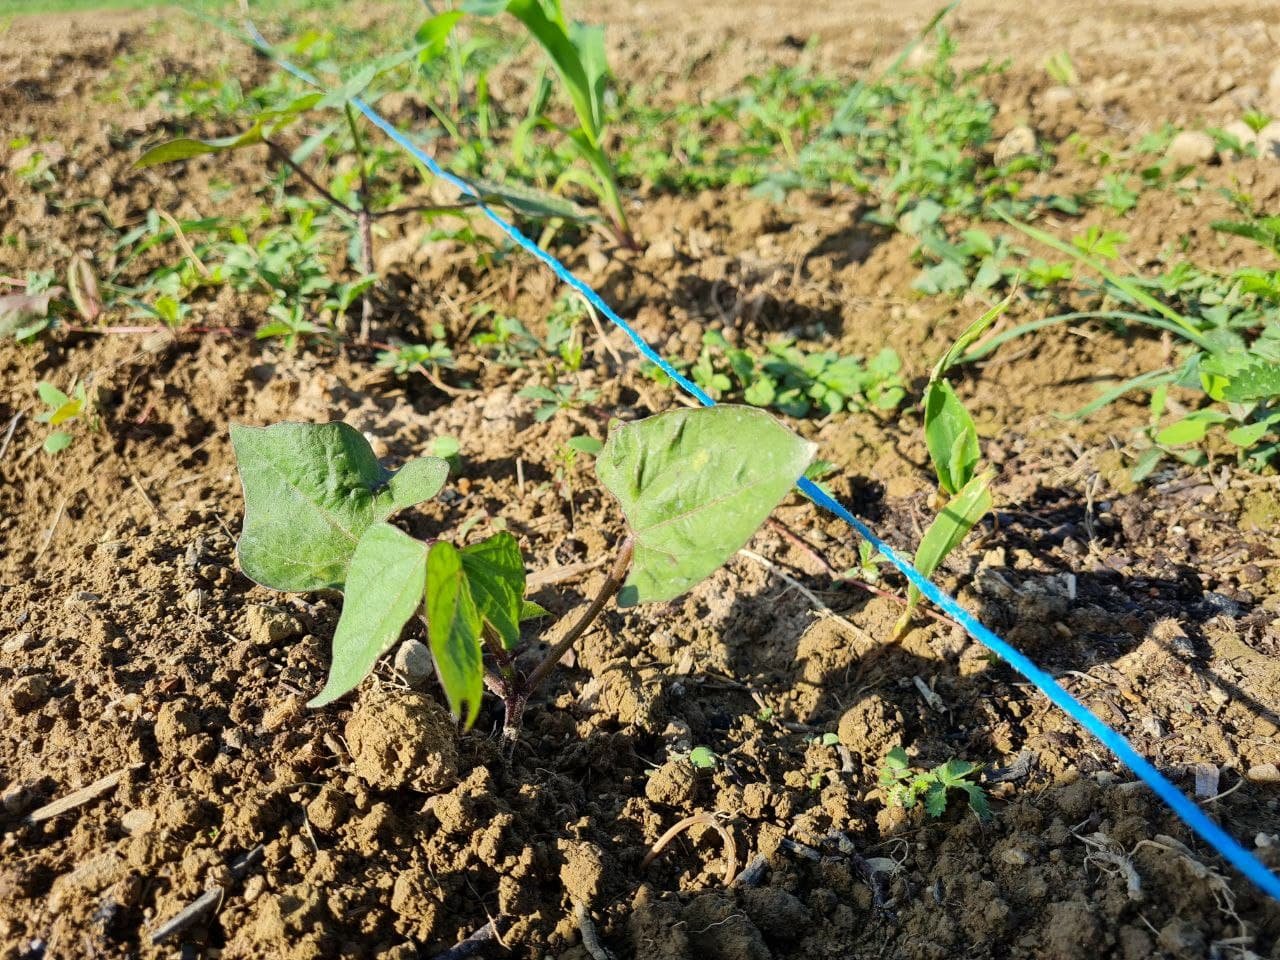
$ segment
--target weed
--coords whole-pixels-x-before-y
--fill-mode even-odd
[[[936,818],[945,814],[951,791],[960,791],[965,794],[969,808],[981,821],[990,818],[989,802],[981,786],[975,782],[980,770],[977,765],[954,758],[927,771],[913,770],[906,752],[900,747],[895,747],[886,755],[880,770],[879,783],[886,803],[911,810],[921,802],[930,817]]]
[[[549,420],[558,412],[576,410],[595,402],[599,396],[599,390],[588,388],[582,388],[570,383],[555,383],[550,386],[531,385],[519,391],[518,396],[539,401],[534,414],[535,420],[540,423]]]
[[[720,332],[709,331],[703,335],[703,347],[698,358],[688,370],[692,379],[714,399],[739,398],[754,406],[768,407],[792,417],[825,416],[847,410],[896,409],[905,396],[905,388],[900,378],[901,360],[893,350],[887,347],[865,364],[857,357],[840,355],[832,351],[805,352],[788,339],[771,344],[760,358],[743,349],[732,347]]]
[[[35,420],[55,428],[70,423],[80,417],[88,407],[87,391],[83,382],[75,383],[69,395],[47,382],[41,381],[36,386],[38,396],[45,409],[36,414]],[[74,435],[66,429],[54,429],[47,436],[43,444],[43,450],[50,454],[57,454],[69,447],[74,439]]]

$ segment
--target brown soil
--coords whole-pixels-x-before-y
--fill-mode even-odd
[[[898,605],[835,583],[774,526],[752,543],[841,614],[827,617],[773,574],[743,557],[664,609],[609,614],[530,711],[514,758],[503,761],[492,703],[473,733],[454,739],[433,688],[410,692],[387,663],[346,703],[311,712],[302,705],[321,685],[340,601],[329,597],[283,598],[245,580],[232,555],[242,507],[226,423],[347,419],[392,462],[420,454],[436,435],[460,437],[465,469],[451,491],[409,521],[419,535],[475,519],[474,536],[506,523],[537,570],[605,557],[621,536],[620,515],[581,463],[569,498],[554,475],[566,439],[668,406],[672,399],[596,344],[580,378],[602,392],[597,405],[538,424],[518,391],[530,374],[479,365],[464,370],[483,390],[454,397],[376,369],[360,352],[286,351],[240,333],[134,337],[65,333],[24,348],[0,343],[0,430],[18,418],[0,465],[0,957],[247,957],[431,957],[499,917],[494,956],[587,958],[591,933],[618,956],[657,960],[789,957],[1280,957],[1280,909],[1219,862],[1095,743],[961,632],[930,620],[890,645]],[[1223,795],[1205,807],[1272,867],[1280,870],[1280,504],[1274,480],[1232,470],[1166,471],[1134,491],[1118,454],[1145,412],[1124,403],[1081,425],[1052,418],[1093,398],[1099,380],[1146,370],[1167,348],[1158,341],[1049,332],[1021,357],[998,355],[964,385],[998,467],[999,524],[984,526],[943,575],[964,603],[1045,667],[1189,791],[1212,765]],[[909,239],[868,235],[849,197],[793,196],[782,209],[730,190],[700,197],[643,196],[634,224],[648,254],[615,253],[593,237],[562,253],[663,351],[691,357],[708,322],[758,340],[774,329],[821,329],[844,352],[896,347],[915,378],[975,313],[975,305],[913,296]],[[162,113],[104,98],[114,59],[149,43],[192,70],[228,55],[245,76],[257,67],[217,43],[195,55],[152,15],[16,20],[0,33],[0,109],[6,134],[61,144],[57,192],[33,189],[0,152],[0,276],[63,265],[74,250],[110,257],[104,225],[133,223],[154,206],[183,217],[211,212],[210,179],[229,180],[234,205],[262,178],[259,157],[155,173],[130,170],[138,146],[163,132]],[[1225,124],[1266,90],[1276,39],[1262,3],[1083,3],[1013,20],[996,0],[977,0],[953,24],[964,58],[1010,57],[1010,70],[989,80],[1001,131],[1027,121],[1051,141],[1074,132],[1126,144],[1165,122]],[[932,2],[754,5],[655,1],[628,12],[600,3],[622,77],[662,77],[673,97],[727,88],[750,71],[799,58],[796,41],[817,33],[825,66],[852,74],[883,63],[930,14]],[[928,516],[929,477],[917,417],[855,414],[801,426],[840,469],[831,485],[895,545],[911,548]],[[381,320],[410,337],[438,322],[459,336],[468,305],[487,298],[535,327],[559,293],[532,264],[511,259],[479,274],[468,250],[445,250],[423,265],[388,257]],[[1216,187],[1248,189],[1259,206],[1280,202],[1280,164],[1263,158],[1201,168],[1197,190],[1149,192],[1126,228],[1138,267],[1179,243],[1205,266],[1242,266],[1247,248],[1211,235],[1206,223],[1230,210]],[[876,780],[882,757],[901,743],[921,766],[960,756],[983,764],[996,815],[985,825],[956,806],[938,822],[884,805]],[[41,453],[32,384],[89,382],[100,421],[56,459]],[[845,570],[857,557],[848,531],[794,498],[776,516]],[[1070,49],[1087,94],[1069,105],[1046,101],[1045,55]],[[260,321],[251,298],[219,297],[193,322],[236,332]],[[602,575],[597,569],[533,595],[558,617],[585,601]],[[154,930],[216,885],[215,907],[166,944],[152,946]],[[117,783],[61,815],[31,823],[30,811],[117,772]],[[1047,190],[1094,183],[1100,174],[1065,145]],[[706,816],[642,869],[649,847],[683,817]],[[757,884],[724,886],[727,866],[765,859]],[[713,769],[695,770],[685,754],[703,744],[720,758]]]

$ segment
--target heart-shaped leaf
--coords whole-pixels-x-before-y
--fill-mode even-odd
[[[379,658],[396,643],[405,624],[422,605],[426,581],[428,546],[383,521],[368,527],[355,549],[346,574],[342,612],[334,637],[329,676],[323,689],[307,706],[318,707],[328,704],[356,687],[372,669]]]
[[[365,438],[351,426],[338,422],[325,424],[281,423],[265,428],[231,425],[231,437],[245,494],[245,520],[237,548],[242,571],[257,583],[287,592],[343,588],[351,557],[369,525],[436,493],[447,474],[447,463],[430,458],[412,462],[394,476],[379,464]],[[409,470],[403,481],[395,479]]]
[[[817,449],[764,411],[746,406],[723,405],[707,408],[673,411],[614,428],[597,462],[598,477],[620,502],[636,541],[632,571],[617,600],[620,606],[674,599],[711,574],[746,543],[807,468]]]

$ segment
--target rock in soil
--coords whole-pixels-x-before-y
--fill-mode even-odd
[[[1176,165],[1193,165],[1207,162],[1214,156],[1215,148],[1213,139],[1206,133],[1195,131],[1182,131],[1175,136],[1167,148],[1166,155]]]
[[[409,787],[427,793],[437,793],[456,782],[458,771],[456,724],[448,711],[425,694],[374,688],[363,693],[345,728],[347,744],[352,756],[357,775],[372,787],[383,789]]]

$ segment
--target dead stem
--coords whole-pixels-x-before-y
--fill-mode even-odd
[[[720,836],[725,847],[726,865],[724,879],[725,886],[731,886],[737,874],[737,857],[735,844],[732,836],[727,829],[714,814],[704,812],[686,818],[676,823],[655,842],[643,860],[640,867],[643,872],[671,841],[681,833],[693,826],[701,824],[713,828]]]

